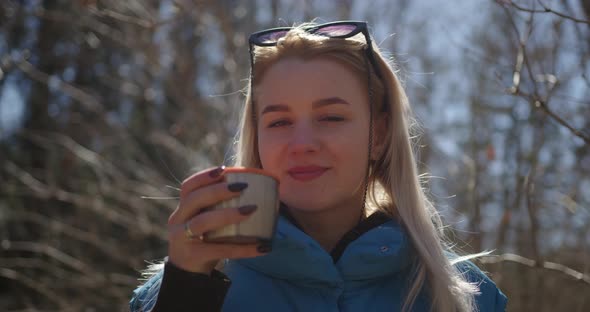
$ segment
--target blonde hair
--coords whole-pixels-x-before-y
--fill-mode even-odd
[[[361,34],[345,39],[331,39],[306,33],[304,28],[313,24],[302,24],[294,28],[273,47],[255,47],[252,52],[255,65],[252,67],[254,82],[259,81],[269,67],[286,57],[295,57],[303,59],[326,57],[340,61],[364,79],[370,75],[370,84],[374,95],[372,103],[373,121],[380,115],[385,114],[387,118],[384,150],[370,166],[369,170],[367,206],[384,211],[397,218],[408,232],[418,256],[414,264],[414,279],[409,288],[402,310],[407,311],[411,310],[415,300],[425,284],[431,301],[433,311],[449,312],[475,310],[473,295],[479,291],[477,287],[466,280],[453,264],[480,256],[487,253],[477,254],[449,259],[445,253],[451,249],[443,233],[441,219],[436,210],[425,195],[420,182],[409,129],[415,125],[407,97],[396,74],[394,64],[386,59],[375,44],[373,48],[380,78],[367,61],[365,55],[366,43]],[[248,88],[245,102],[241,116],[240,129],[236,137],[234,165],[261,168],[256,131],[256,111],[252,98],[255,91]],[[381,111],[385,104],[386,112]]]

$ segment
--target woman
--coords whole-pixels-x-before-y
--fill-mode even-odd
[[[243,111],[236,155],[236,165],[263,169],[278,177],[281,212],[272,246],[226,245],[206,243],[193,237],[214,229],[246,219],[256,207],[247,207],[199,213],[203,208],[238,195],[247,185],[243,183],[226,184],[223,179],[223,167],[207,170],[196,174],[183,181],[180,204],[169,219],[169,253],[165,265],[154,268],[147,283],[136,290],[130,306],[135,311],[367,311],[504,311],[507,300],[495,284],[467,260],[483,254],[460,257],[454,254],[444,239],[439,216],[422,191],[412,150],[410,131],[411,120],[409,104],[394,70],[373,43],[364,22],[343,21],[320,25],[304,24],[297,27],[272,29],[253,34],[249,39],[252,66],[248,96]],[[222,272],[214,269],[224,258]]]

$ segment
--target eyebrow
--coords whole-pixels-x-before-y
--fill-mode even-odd
[[[313,108],[316,108],[329,105],[336,104],[344,104],[349,105],[349,103],[343,99],[339,97],[331,97],[329,98],[321,99],[317,100],[312,103]]]
[[[335,104],[339,104],[350,105],[350,103],[343,99],[339,97],[331,97],[317,100],[311,103],[313,108],[317,108]],[[261,115],[266,113],[275,112],[286,112],[290,110],[288,106],[283,104],[272,104],[265,107],[261,113]]]

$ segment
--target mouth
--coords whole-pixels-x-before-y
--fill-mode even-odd
[[[316,179],[323,175],[329,168],[325,167],[315,166],[301,166],[295,167],[290,168],[287,172],[291,178],[302,182],[309,181]]]

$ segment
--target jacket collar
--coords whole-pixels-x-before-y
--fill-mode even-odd
[[[411,244],[405,231],[395,220],[388,218],[382,222],[374,220],[383,218],[384,213],[376,212],[368,218],[362,221],[342,239],[351,233],[362,231],[359,236],[344,244],[343,250],[338,258],[334,259],[331,254],[327,252],[312,238],[302,231],[283,214],[279,217],[276,232],[272,244],[272,250],[269,254],[253,258],[236,260],[234,261],[261,273],[276,278],[302,283],[339,285],[346,281],[359,281],[376,279],[394,274],[408,267],[412,262]]]

